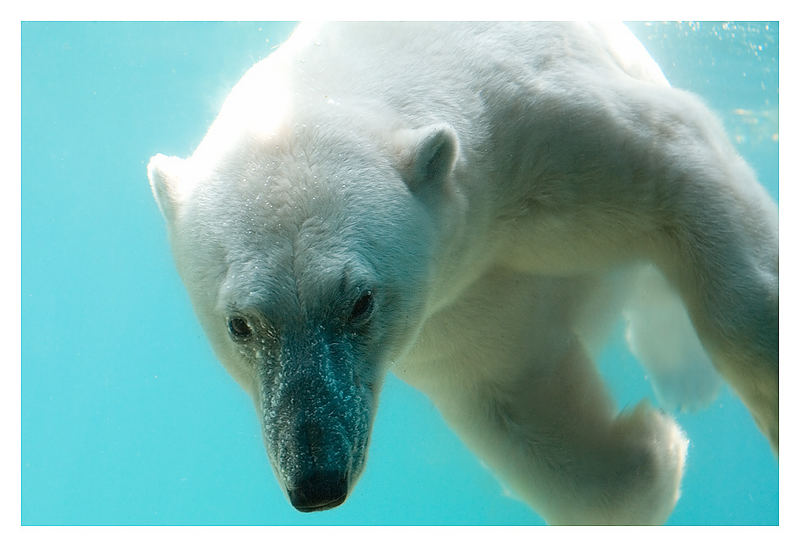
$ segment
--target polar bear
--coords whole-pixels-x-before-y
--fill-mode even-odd
[[[300,26],[285,44],[250,69],[232,91],[201,143],[188,160],[156,154],[147,166],[153,193],[165,219],[176,265],[218,358],[253,399],[274,473],[292,505],[300,511],[324,510],[342,504],[363,469],[375,408],[385,375],[390,371],[427,394],[465,443],[549,523],[663,523],[678,498],[688,440],[672,418],[644,402],[619,414],[592,362],[614,318],[627,317],[630,347],[678,402],[684,389],[701,398],[714,395],[711,365],[737,392],[774,449],[778,451],[778,209],[728,141],[721,125],[697,97],[670,87],[656,64],[625,26],[576,23],[353,23]],[[675,381],[676,370],[690,380]]]

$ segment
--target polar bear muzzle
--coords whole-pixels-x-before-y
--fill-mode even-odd
[[[279,345],[265,357],[258,367],[260,410],[266,447],[276,475],[293,506],[300,511],[307,512],[329,509],[342,504],[364,466],[372,420],[375,395],[372,383],[359,379],[360,359],[353,340],[324,330],[307,328],[283,334]]]

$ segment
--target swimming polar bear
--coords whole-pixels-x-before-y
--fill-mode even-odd
[[[292,504],[302,512],[329,509],[342,503],[363,469],[375,407],[384,377],[390,370],[427,394],[462,439],[520,496],[550,523],[660,523],[666,521],[678,497],[688,440],[672,418],[644,403],[618,414],[592,362],[615,317],[626,317],[631,350],[653,374],[662,392],[679,400],[687,388],[706,398],[716,389],[708,359],[742,399],[777,453],[778,447],[778,209],[728,141],[718,121],[694,95],[670,88],[657,65],[624,26],[571,23],[348,24],[301,25],[283,46],[249,70],[232,91],[201,144],[188,160],[156,154],[148,166],[151,187],[166,221],[176,263],[199,318],[220,360],[254,400],[275,474]],[[705,378],[704,383],[675,381],[677,372]]]

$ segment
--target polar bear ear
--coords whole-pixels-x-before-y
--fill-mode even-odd
[[[162,214],[168,222],[172,222],[179,205],[179,194],[180,174],[182,170],[184,160],[178,157],[156,154],[150,160],[147,169],[152,192]]]
[[[401,155],[400,168],[404,179],[410,189],[414,192],[442,184],[451,172],[457,156],[458,140],[454,130],[448,124],[435,124],[418,129],[401,132],[398,136],[403,151]]]

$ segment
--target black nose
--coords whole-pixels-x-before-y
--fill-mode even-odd
[[[343,503],[348,493],[348,483],[346,474],[327,471],[320,471],[311,474],[304,478],[295,487],[288,489],[288,495],[293,506],[298,510],[304,512],[320,511],[333,508]]]

